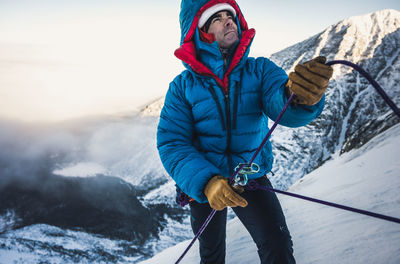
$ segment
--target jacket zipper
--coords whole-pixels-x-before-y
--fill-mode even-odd
[[[222,108],[220,104],[217,96],[213,88],[211,87],[209,87],[209,90],[212,95],[213,98],[217,105],[217,107],[221,120],[221,122],[223,130],[224,132],[226,129],[225,122]]]
[[[228,87],[226,94],[223,88],[222,86],[221,89],[223,91],[225,103],[226,112],[227,128],[227,144],[226,151],[225,151],[228,158],[229,176],[233,175],[232,160],[231,154],[230,154],[231,134],[232,125],[231,122],[230,103],[229,93],[229,89]],[[226,57],[224,59],[224,70],[226,68],[227,64]]]
[[[230,152],[231,136],[231,124],[230,107],[229,92],[225,94],[224,95],[225,104],[226,110],[227,128],[227,141],[226,154],[228,157],[229,175],[233,175],[232,160]]]
[[[237,119],[238,105],[239,89],[240,85],[238,82],[237,85],[235,87],[234,99],[233,110],[233,114],[232,129],[236,129],[237,127]]]
[[[223,126],[223,131],[227,130],[227,146],[225,152],[228,158],[229,174],[230,175],[234,174],[233,173],[232,162],[231,153],[230,155],[231,135],[231,128],[232,130],[231,121],[230,105],[229,90],[226,94],[224,90],[221,86],[221,89],[224,95],[225,106],[226,110],[226,127],[222,108],[218,100],[218,98],[216,94],[214,89],[211,87],[209,87],[209,90],[215,102],[216,102],[218,111],[221,118],[222,128]]]

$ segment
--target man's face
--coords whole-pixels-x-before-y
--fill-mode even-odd
[[[227,11],[221,11],[215,15],[212,19],[207,33],[214,34],[216,40],[220,48],[230,48],[238,39],[238,29],[236,24],[234,23],[233,18],[231,13]]]

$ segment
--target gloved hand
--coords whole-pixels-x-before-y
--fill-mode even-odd
[[[289,91],[289,95],[294,94],[297,96],[293,99],[295,103],[309,105],[313,105],[319,102],[326,90],[329,84],[329,80],[332,76],[333,72],[333,68],[331,66],[325,65],[326,59],[325,57],[319,56],[303,64],[299,64],[295,66],[295,71],[290,73],[288,82],[286,86]]]
[[[247,201],[233,190],[229,184],[227,179],[220,175],[216,175],[209,180],[205,187],[204,192],[208,200],[211,207],[216,210],[222,210],[227,207],[234,207],[238,206],[245,207],[247,206]]]

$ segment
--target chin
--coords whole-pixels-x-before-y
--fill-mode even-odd
[[[229,48],[233,45],[239,40],[237,39],[234,40],[226,41],[224,46],[225,48]]]

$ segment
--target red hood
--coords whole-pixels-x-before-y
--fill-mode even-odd
[[[228,76],[243,57],[250,45],[255,35],[255,29],[248,29],[248,25],[244,18],[242,13],[237,4],[234,0],[211,0],[201,7],[194,18],[189,31],[186,36],[182,45],[174,52],[175,56],[190,66],[193,71],[201,75],[213,77],[220,86],[227,92],[229,85],[229,81]],[[241,36],[240,41],[231,61],[231,63],[222,80],[203,64],[201,61],[197,60],[194,36],[200,15],[208,8],[219,3],[228,3],[235,9],[239,21],[239,25],[242,33]]]

